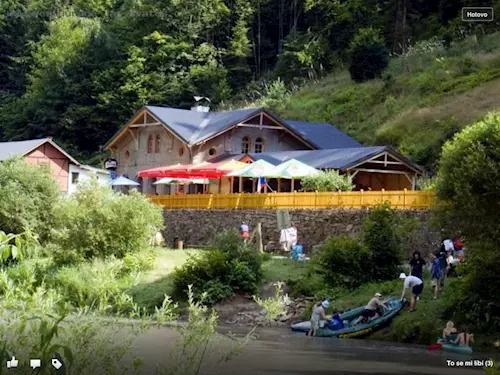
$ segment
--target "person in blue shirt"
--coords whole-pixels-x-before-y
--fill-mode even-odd
[[[442,272],[443,272],[441,267],[440,260],[436,255],[436,254],[431,253],[430,255],[431,265],[431,285],[433,289],[434,299],[437,299],[442,277]]]

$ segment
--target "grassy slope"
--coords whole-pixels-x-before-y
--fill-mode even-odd
[[[187,260],[190,255],[195,255],[199,250],[188,249],[183,251],[169,250],[161,250],[158,256],[155,269],[145,274],[138,285],[134,286],[129,292],[138,306],[153,310],[157,306],[161,306],[165,295],[171,295],[173,286],[172,281],[169,275],[175,268],[180,266]]]
[[[423,53],[405,58],[393,59],[386,73],[390,78],[375,80],[361,84],[355,84],[346,72],[331,75],[293,94],[285,108],[278,113],[284,118],[332,123],[367,145],[376,144],[392,144],[419,163],[432,168],[439,155],[442,143],[462,127],[473,122],[492,110],[500,107],[500,98],[497,94],[500,89],[500,36],[496,34],[488,36],[476,43],[472,40],[467,40],[443,52]]]

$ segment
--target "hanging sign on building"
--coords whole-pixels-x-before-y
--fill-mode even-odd
[[[105,167],[105,169],[111,169],[113,170],[117,168],[117,160],[112,158],[107,158],[104,163]]]

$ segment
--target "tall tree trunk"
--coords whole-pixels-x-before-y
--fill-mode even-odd
[[[261,75],[261,7],[260,0],[258,2],[258,20],[257,41],[258,44],[257,47],[257,76],[260,77]]]
[[[407,38],[407,33],[406,29],[407,23],[407,0],[402,0],[404,3],[403,7],[402,22],[402,34],[401,38],[402,52],[404,54],[406,50]]]
[[[396,15],[394,32],[394,36],[392,50],[394,52],[400,51],[399,50],[398,46],[399,42],[400,22],[400,16],[401,10],[400,12],[401,6],[401,1],[403,0],[396,0]]]
[[[279,29],[278,48],[278,54],[281,53],[282,49],[283,41],[283,16],[284,0],[278,0],[278,5]]]

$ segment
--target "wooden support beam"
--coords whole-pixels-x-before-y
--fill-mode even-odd
[[[135,145],[135,150],[138,151],[139,149],[139,141],[138,137],[134,133],[134,131],[129,128],[128,130],[132,137],[134,141]]]
[[[264,116],[263,118],[263,113],[261,113],[260,116],[260,121],[259,126],[260,124],[260,128],[261,130],[263,126],[263,122]]]
[[[156,123],[150,123],[138,124],[134,124],[128,126],[131,128],[136,128],[152,126],[161,126],[162,124],[158,122],[154,122]]]
[[[387,152],[385,152],[384,155],[384,166],[387,167],[388,160],[387,159]]]
[[[376,173],[395,174],[400,174],[404,175],[408,173],[407,172],[391,170],[386,170],[372,169],[357,168],[351,170],[362,172]]]
[[[411,177],[407,174],[409,173],[404,173],[405,176],[412,185],[413,185],[414,176]]]
[[[266,125],[261,125],[249,124],[241,123],[236,126],[238,127],[245,127],[252,128],[267,129],[271,129],[282,130],[284,129],[278,126]]]
[[[366,162],[366,164],[384,164],[384,166],[391,165],[404,165],[406,164],[401,162],[395,161],[382,161],[374,160],[372,161]]]
[[[347,173],[349,177],[350,176],[352,178],[354,178],[359,172],[359,170],[355,170],[352,174],[349,172]]]

